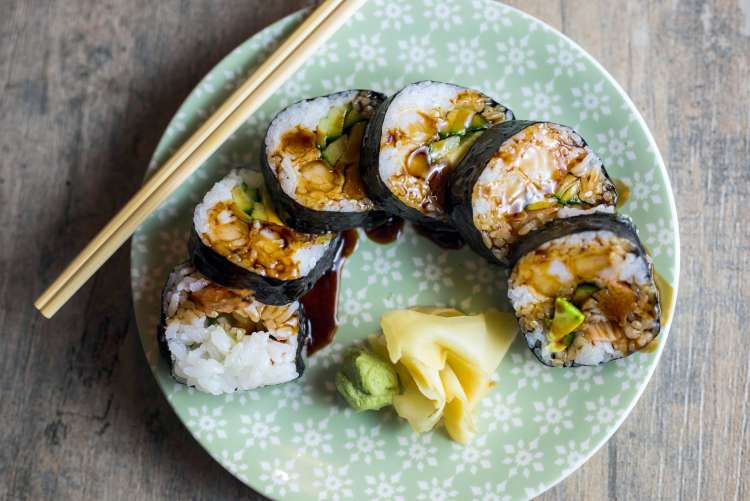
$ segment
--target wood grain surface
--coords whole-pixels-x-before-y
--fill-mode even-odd
[[[69,1],[1,0],[0,25],[0,301],[0,499],[233,499],[258,497],[222,469],[192,440],[170,409],[149,372],[137,335],[130,297],[128,248],[123,249],[49,322],[32,309],[32,301],[137,188],[149,158],[167,122],[198,80],[231,49],[267,24],[311,2],[247,0]],[[681,286],[672,333],[652,382],[623,427],[583,468],[542,496],[543,500],[582,499],[750,499],[750,355],[750,215],[750,0],[689,0],[612,2],[604,0],[512,0],[513,4],[568,34],[601,62],[628,91],[653,131],[666,160],[677,199],[682,237]]]

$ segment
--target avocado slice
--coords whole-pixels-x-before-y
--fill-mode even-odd
[[[252,219],[252,215],[258,194],[256,189],[250,189],[244,182],[237,185],[232,189],[233,211],[237,217],[246,222]]]
[[[489,124],[487,120],[480,114],[475,114],[472,118],[467,128],[467,132],[471,132],[486,129]]]
[[[345,119],[347,112],[347,106],[338,106],[330,109],[327,115],[318,124],[316,132],[317,139],[317,143],[320,148],[324,148],[333,141],[343,134]]]
[[[429,145],[429,157],[431,163],[437,163],[448,156],[451,152],[459,146],[460,142],[460,137],[456,136],[451,136],[444,139],[434,142]]]
[[[547,348],[550,352],[555,353],[563,351],[567,349],[572,343],[577,333],[573,332],[564,337],[562,340],[553,342],[548,344]]]
[[[346,152],[348,144],[348,140],[347,136],[343,135],[326,146],[322,153],[322,157],[331,167],[335,166],[344,153]]]
[[[560,341],[566,336],[571,333],[583,323],[585,316],[577,307],[567,300],[558,296],[555,300],[555,306],[554,315],[550,327],[549,336],[552,341]]]
[[[599,290],[599,287],[594,284],[588,283],[582,283],[577,286],[575,290],[572,298],[572,302],[579,306],[583,304],[588,298]]]

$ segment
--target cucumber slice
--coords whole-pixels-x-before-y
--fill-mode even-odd
[[[528,204],[525,209],[531,211],[546,209],[554,206],[558,205],[558,201],[555,199],[544,199]]]
[[[438,163],[444,159],[455,149],[459,146],[461,139],[459,136],[451,136],[444,139],[431,143],[428,148],[430,161],[432,163]]]
[[[558,297],[555,300],[555,307],[554,314],[550,328],[549,335],[552,341],[560,341],[566,336],[572,332],[582,324],[585,318],[584,314],[574,305],[564,298]]]
[[[457,165],[460,160],[464,157],[471,147],[481,134],[481,132],[476,132],[467,134],[460,138],[459,145],[448,153],[448,154],[445,158],[450,165]]]
[[[578,305],[582,305],[588,298],[599,290],[600,288],[593,284],[588,283],[584,283],[577,286],[575,290],[572,298],[572,302]]]
[[[335,166],[339,159],[343,156],[347,149],[348,144],[348,140],[347,136],[341,136],[326,146],[322,153],[323,158],[331,167]]]
[[[232,195],[233,203],[231,208],[234,214],[241,220],[247,223],[257,220],[265,221],[277,224],[282,224],[270,203],[270,197],[258,188],[249,188],[245,183],[235,186],[232,190]]]
[[[479,114],[475,114],[472,118],[467,128],[467,132],[482,130],[487,128],[489,124],[487,120],[483,116]]]
[[[318,124],[316,132],[318,147],[323,148],[343,134],[344,125],[347,108],[346,106],[332,107],[328,114]]]

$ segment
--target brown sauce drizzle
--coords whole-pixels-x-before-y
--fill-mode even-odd
[[[404,225],[404,221],[402,218],[395,216],[389,216],[384,223],[378,226],[365,230],[368,239],[379,244],[388,244],[393,242],[398,239],[402,232]]]
[[[413,223],[413,226],[416,232],[423,237],[430,240],[441,248],[452,250],[456,250],[460,249],[464,246],[465,242],[456,231],[445,229],[437,229]]]
[[[657,272],[654,272],[654,281],[659,292],[659,296],[661,313],[660,318],[661,327],[662,329],[671,318],[674,306],[674,290],[671,284],[666,280],[664,276]],[[645,353],[650,353],[656,351],[659,345],[659,338],[657,337],[638,351]]]
[[[620,208],[629,200],[631,192],[630,188],[623,180],[618,178],[613,180],[613,182],[617,191],[618,197],[617,201],[616,208]]]
[[[309,356],[331,343],[337,330],[338,322],[336,317],[338,293],[340,282],[340,272],[345,260],[355,251],[357,244],[358,234],[356,230],[348,230],[343,233],[343,243],[334,260],[332,268],[316,282],[312,289],[301,298],[305,313],[311,324],[311,340],[307,350]]]

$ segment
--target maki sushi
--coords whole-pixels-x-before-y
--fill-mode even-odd
[[[181,264],[172,271],[162,294],[161,319],[157,336],[160,352],[168,363],[173,376],[177,381],[207,393],[220,394],[287,382],[299,377],[304,369],[303,357],[309,334],[310,328],[299,303],[295,302],[282,306],[267,305],[257,300],[249,290],[226,288],[211,281],[189,264]]]
[[[244,169],[233,171],[209,190],[194,210],[193,229],[189,243],[189,255],[194,266],[209,279],[226,287],[252,290],[256,299],[267,304],[280,305],[290,303],[306,293],[323,274],[330,269],[341,241],[340,235],[336,233],[312,234],[298,232],[283,224],[274,211],[260,173]]]
[[[510,248],[514,242],[555,219],[596,212],[613,212],[617,201],[617,192],[600,159],[574,130],[566,126],[547,122],[509,121],[490,128],[478,140],[455,170],[451,187],[452,219],[461,236],[480,254],[492,262],[507,265]]]
[[[540,361],[549,366],[564,367],[584,365],[596,365],[627,356],[647,346],[660,333],[660,308],[652,261],[645,251],[630,220],[609,214],[596,214],[559,219],[530,234],[513,249],[512,258],[513,265],[508,284],[508,295],[528,345]]]
[[[361,164],[362,175],[367,192],[374,201],[388,211],[416,223],[442,230],[451,228],[446,205],[446,194],[450,181],[451,172],[475,141],[491,126],[514,118],[510,110],[479,91],[451,84],[432,81],[421,81],[407,86],[391,97],[380,107],[367,126]]]
[[[262,171],[278,215],[285,224],[299,231],[314,233],[345,230],[360,226],[374,226],[385,219],[385,214],[376,208],[371,199],[365,194],[360,173],[360,151],[365,127],[377,108],[385,99],[384,95],[368,90],[349,90],[294,103],[278,113],[271,122],[267,131],[261,156]]]

